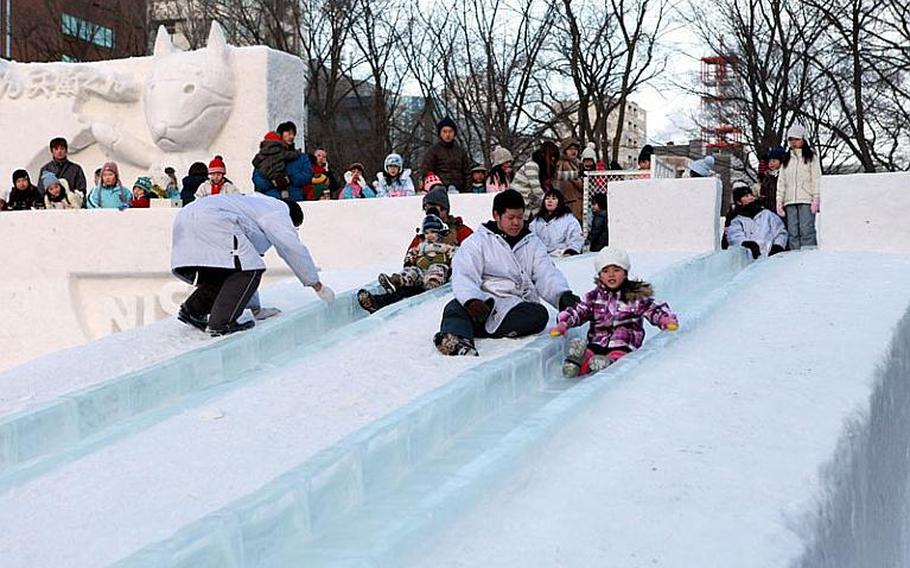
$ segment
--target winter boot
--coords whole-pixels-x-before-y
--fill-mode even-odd
[[[390,305],[402,299],[401,292],[391,292],[373,293],[365,289],[360,289],[357,295],[358,301],[363,308],[371,314],[388,305]]]
[[[199,317],[192,314],[188,311],[184,305],[181,305],[177,317],[178,320],[186,324],[194,327],[204,332],[207,327],[207,317]]]
[[[583,338],[577,338],[569,341],[566,357],[563,366],[563,373],[565,377],[569,378],[577,376],[584,362],[587,349],[587,341]]]
[[[434,343],[439,352],[444,355],[455,356],[478,356],[473,340],[449,333],[438,332],[434,337]]]
[[[590,373],[596,373],[610,366],[614,362],[608,356],[604,355],[595,355],[588,361],[588,368]]]
[[[396,292],[403,284],[400,274],[396,273],[389,275],[382,273],[378,275],[377,280],[381,287],[390,293]]]
[[[217,329],[209,328],[208,331],[212,337],[218,337],[228,335],[253,328],[255,325],[255,320],[249,320],[242,323],[236,322],[229,323],[226,327]]]

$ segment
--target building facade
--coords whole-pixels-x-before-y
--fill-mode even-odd
[[[635,169],[637,165],[637,158],[641,149],[647,142],[647,111],[631,100],[627,100],[623,121],[624,121],[617,160],[624,169]],[[607,118],[605,136],[606,144],[611,144],[617,128],[619,117],[619,107],[613,109]],[[570,137],[577,129],[578,121],[576,120],[572,123],[561,123],[557,125],[557,133],[560,138]],[[588,110],[589,122],[594,123],[596,116],[596,108],[592,105]],[[598,154],[603,159],[609,152],[604,148],[598,148]],[[568,105],[576,103],[565,103]]]
[[[0,57],[21,62],[93,61],[146,55],[148,42],[147,21],[148,4],[146,0],[0,0]]]

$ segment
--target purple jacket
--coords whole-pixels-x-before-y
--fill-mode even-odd
[[[620,290],[612,291],[600,284],[586,294],[581,302],[559,313],[558,321],[564,323],[569,327],[577,327],[589,321],[588,344],[595,344],[608,349],[623,348],[635,350],[641,347],[645,337],[643,319],[647,318],[652,325],[658,326],[661,318],[673,315],[666,303],[656,301],[652,296],[653,290],[650,284],[638,281],[627,281]]]

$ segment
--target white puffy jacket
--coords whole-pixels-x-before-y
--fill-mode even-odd
[[[804,162],[801,149],[791,149],[789,162],[781,168],[777,186],[777,202],[782,205],[799,204],[810,204],[813,200],[818,198],[820,191],[821,170],[817,154],[809,164]]]
[[[287,206],[282,201],[258,193],[246,195],[216,195],[197,200],[180,210],[175,219],[171,263],[172,272],[179,277],[184,278],[176,269],[187,267],[208,267],[235,268],[235,256],[239,261],[242,270],[264,270],[266,266],[262,257],[273,245],[304,286],[311,286],[319,282],[317,269],[307,248],[301,241],[289,215]]]
[[[766,209],[762,209],[754,218],[743,215],[737,215],[731,222],[727,232],[728,243],[732,246],[738,246],[747,241],[752,241],[758,244],[763,256],[767,256],[772,245],[776,244],[782,247],[787,247],[788,235],[783,222],[777,214]]]
[[[553,263],[540,239],[532,233],[527,234],[512,248],[501,235],[492,231],[486,226],[482,226],[463,242],[452,262],[452,284],[455,298],[463,304],[472,299],[486,300],[490,298],[494,299],[494,307],[485,327],[487,332],[493,334],[498,329],[506,315],[521,302],[539,302],[541,298],[558,308],[559,295],[571,289],[565,277]]]
[[[571,249],[581,254],[584,243],[581,226],[577,219],[570,212],[548,221],[536,216],[530,225],[531,231],[539,237],[546,247],[549,254],[560,255],[567,249]]]

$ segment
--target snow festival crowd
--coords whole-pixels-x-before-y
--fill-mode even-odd
[[[437,123],[436,140],[422,158],[418,185],[398,153],[389,154],[372,184],[367,182],[363,163],[352,163],[341,176],[331,168],[323,147],[309,154],[296,148],[296,125],[286,121],[264,136],[252,161],[254,197],[245,196],[229,178],[221,156],[193,164],[179,185],[174,168],[166,168],[163,182],[141,175],[129,190],[121,183],[118,165],[110,160],[95,171],[92,188],[88,188],[82,168],[69,160],[67,140],[55,137],[49,144],[52,159],[40,169],[36,186],[25,169],[15,170],[9,198],[0,205],[0,210],[149,207],[151,199],[167,199],[184,207],[175,220],[171,271],[196,289],[179,308],[178,320],[216,336],[252,328],[255,322],[281,313],[261,306],[256,292],[265,267],[261,257],[273,245],[304,286],[310,286],[325,302],[334,302],[334,293],[319,281],[317,269],[295,230],[304,221],[299,201],[414,196],[422,193],[423,218],[417,235],[408,243],[401,271],[378,275],[378,287],[358,290],[358,303],[370,314],[398,301],[451,282],[455,298],[446,305],[434,344],[443,355],[477,355],[474,338],[520,337],[542,333],[550,319],[542,300],[558,308],[557,325],[549,331],[555,337],[590,321],[587,337],[570,340],[564,370],[567,377],[601,370],[642,345],[645,320],[666,331],[678,328],[678,319],[666,304],[655,299],[650,284],[630,278],[631,260],[626,252],[608,245],[606,177],[591,177],[591,203],[585,207],[583,185],[588,172],[605,170],[592,143],[583,148],[577,140],[543,141],[526,163],[514,170],[511,151],[501,147],[492,148],[490,171],[477,164],[457,141],[457,125],[448,117]],[[723,246],[746,248],[755,259],[816,244],[815,217],[819,210],[820,165],[803,127],[794,124],[787,133],[788,148],[772,147],[761,164],[758,184],[737,183],[733,189],[733,205],[726,213]],[[582,297],[575,294],[551,258],[576,255],[586,251],[596,252],[593,288]],[[451,211],[450,193],[494,193],[492,219],[473,230]],[[710,155],[689,164],[689,177],[714,177],[715,158]],[[649,177],[654,148],[645,145],[638,158],[639,177]],[[255,319],[242,323],[238,321],[245,308],[251,308]],[[585,240],[581,223],[590,210],[590,230]]]

